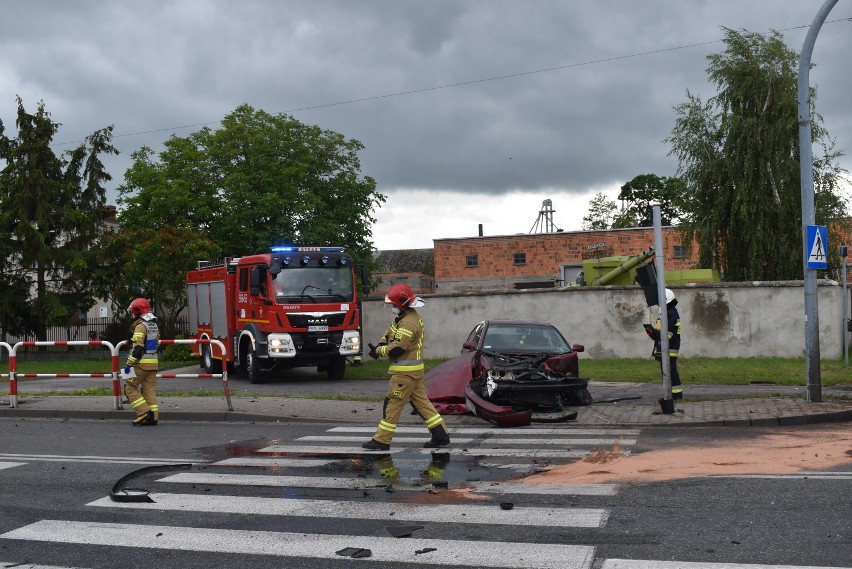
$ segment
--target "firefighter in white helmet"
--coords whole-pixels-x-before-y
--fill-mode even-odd
[[[678,371],[677,362],[681,341],[681,320],[676,306],[678,302],[672,290],[665,288],[665,294],[667,317],[668,339],[668,344],[670,363],[670,372],[672,391],[672,399],[683,399],[683,393],[680,376]],[[655,338],[653,354],[656,359],[660,360],[662,365],[660,337],[658,333]],[[655,324],[655,329],[659,332],[661,329],[661,321],[659,318]]]
[[[390,306],[395,318],[376,347],[369,343],[370,355],[374,360],[384,356],[389,359],[390,387],[383,404],[383,416],[372,439],[361,446],[369,450],[389,450],[399,418],[405,405],[410,401],[431,433],[431,440],[425,444],[424,448],[436,448],[448,445],[450,440],[444,420],[428,398],[424,380],[423,346],[424,338],[424,326],[416,308],[426,304],[423,300],[415,296],[408,285],[398,284],[389,287],[384,302]]]
[[[158,354],[159,334],[155,316],[147,299],[138,297],[130,305],[128,309],[134,319],[131,326],[130,350],[124,369],[125,393],[136,415],[132,424],[136,426],[157,425],[159,417],[156,391],[158,364]]]

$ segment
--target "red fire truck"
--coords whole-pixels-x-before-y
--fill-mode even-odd
[[[209,345],[193,345],[193,350],[201,359],[201,366],[210,373],[220,373],[224,362],[229,372],[239,371],[253,383],[260,382],[262,373],[273,369],[316,366],[320,372],[325,370],[330,379],[344,379],[346,357],[361,353],[360,320],[353,261],[340,247],[273,247],[270,252],[215,262],[200,261],[197,269],[188,272],[186,278],[191,339],[220,339],[226,347],[225,355]]]

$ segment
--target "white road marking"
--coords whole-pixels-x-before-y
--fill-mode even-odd
[[[852,569],[852,568],[834,567],[800,566],[776,565],[748,564],[736,563],[713,563],[693,562],[671,561],[641,560],[607,559],[600,569]]]
[[[360,445],[346,446],[311,446],[289,445],[274,445],[257,450],[256,453],[281,453],[310,454],[315,455],[320,454],[324,455],[331,454],[386,454],[399,452],[404,449],[391,447],[391,450],[375,451],[363,449]]]
[[[563,445],[568,446],[591,445],[611,445],[615,444],[632,445],[636,444],[636,439],[601,438],[489,438],[480,442],[486,445]],[[332,435],[301,436],[297,441],[316,442],[365,442],[364,437]],[[419,437],[395,437],[392,444],[405,443],[424,443],[429,440],[427,436]],[[462,438],[452,437],[452,444],[468,444],[477,440],[472,438]]]
[[[185,463],[198,464],[204,463],[204,461],[188,459],[178,459],[128,456],[126,457],[118,457],[74,455],[46,455],[2,453],[0,459],[8,459],[30,461],[67,462],[96,463],[131,464],[149,465],[158,464],[181,464]]]
[[[591,429],[564,427],[541,428],[529,427],[505,428],[449,427],[450,434],[472,435],[497,434],[502,436],[513,435],[565,435],[578,436],[582,435],[597,436],[637,436],[641,433],[639,429],[615,429],[611,428]],[[327,432],[375,433],[377,427],[343,426],[328,428]],[[428,436],[428,431],[425,426],[416,427],[408,426],[398,426],[395,433],[420,433]]]
[[[481,542],[455,540],[329,535],[148,525],[43,520],[3,534],[0,538],[50,542],[113,546],[130,542],[139,547],[154,549],[234,553],[286,557],[342,560],[335,552],[349,547],[368,548],[372,557],[357,559],[357,563],[409,563],[450,566],[471,565],[486,567],[528,569],[589,569],[594,559],[594,547],[575,545],[519,543],[487,541]],[[415,552],[428,548],[435,549],[421,554]]]
[[[231,466],[265,467],[269,468],[280,467],[312,467],[328,465],[339,461],[339,459],[290,458],[274,457],[269,458],[253,457],[227,458],[226,459],[213,463],[214,465]]]
[[[0,470],[13,467],[26,465],[28,463],[16,462],[0,462]]]
[[[588,456],[592,450],[570,450],[539,448],[460,448],[451,446],[438,449],[430,449],[424,448],[416,449],[422,454],[430,454],[434,452],[468,456],[518,457],[527,458],[582,458]],[[380,451],[368,451],[356,446],[347,447],[335,446],[331,447],[321,446],[275,445],[258,450],[258,453],[308,454],[313,455],[346,454],[391,454],[400,452],[404,450],[414,450],[410,447],[396,447],[392,445],[390,450]],[[621,450],[621,455],[628,455],[629,451]]]
[[[308,477],[261,475],[243,475],[204,473],[180,473],[157,480],[160,482],[243,486],[288,487],[332,489],[356,489],[379,488],[387,486],[390,482],[380,478],[334,477]],[[616,484],[531,484],[495,482],[470,482],[457,485],[471,488],[477,492],[495,494],[590,495],[612,496],[616,491]],[[423,491],[430,485],[411,486],[394,484],[394,488],[398,490]]]
[[[107,496],[86,505],[101,507],[206,512],[215,513],[235,513],[245,515],[262,515],[394,520],[452,523],[580,527],[598,528],[604,525],[608,515],[606,510],[587,508],[568,508],[516,507],[510,510],[503,510],[495,504],[484,505],[472,504],[456,505],[450,504],[430,505],[426,504],[358,502],[333,500],[308,500],[219,495],[200,497],[196,495],[161,493],[151,493],[152,503],[135,503],[113,502]]]
[[[33,564],[25,562],[24,563],[0,561],[0,567],[4,568],[25,569],[82,569],[80,568],[76,568],[64,566],[52,566],[36,564]]]
[[[420,454],[429,454],[433,452],[447,453],[452,455],[473,456],[504,457],[543,458],[583,458],[590,455],[593,451],[589,450],[567,450],[540,448],[525,449],[521,448],[502,448],[498,449],[486,448],[456,448],[452,447],[437,449],[419,449]],[[619,450],[620,455],[625,456],[630,455],[630,451],[624,450]]]

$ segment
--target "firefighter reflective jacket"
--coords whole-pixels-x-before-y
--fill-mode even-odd
[[[414,375],[423,375],[425,367],[423,361],[424,326],[421,318],[415,309],[409,308],[397,317],[386,332],[376,351],[380,357],[387,357],[392,361],[388,370],[390,374],[399,373]]]
[[[158,370],[158,355],[159,333],[155,317],[143,318],[149,315],[145,315],[135,320],[131,327],[131,351],[125,365],[133,366],[137,366],[141,369],[146,370]]]
[[[676,307],[671,303],[667,305],[667,322],[669,345],[669,353],[670,357],[678,357],[681,340],[681,321]],[[656,340],[654,350],[656,355],[660,353],[660,342]],[[661,328],[661,321],[658,319],[655,324],[655,329],[659,331]]]

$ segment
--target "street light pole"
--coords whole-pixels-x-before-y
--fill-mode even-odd
[[[805,319],[805,352],[807,383],[807,401],[812,402],[821,402],[822,398],[820,371],[819,322],[817,296],[817,280],[816,269],[809,269],[807,265],[808,253],[807,227],[815,224],[813,176],[812,135],[811,130],[809,73],[812,53],[816,38],[828,14],[838,0],[826,0],[815,17],[806,36],[800,56],[798,78],[798,101],[802,218],[801,232],[803,248]]]

